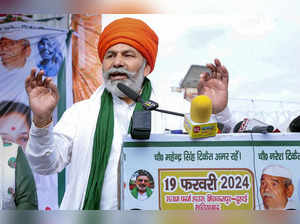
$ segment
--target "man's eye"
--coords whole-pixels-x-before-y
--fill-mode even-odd
[[[106,58],[111,58],[112,56],[112,54],[109,54],[104,57]]]

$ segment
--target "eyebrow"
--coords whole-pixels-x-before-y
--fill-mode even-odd
[[[280,181],[276,179],[270,179],[273,181],[277,183],[280,183]]]
[[[137,53],[133,50],[129,49],[130,50],[126,50],[123,52],[121,53],[132,53],[136,54]]]

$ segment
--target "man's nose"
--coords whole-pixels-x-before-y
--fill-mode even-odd
[[[113,63],[113,67],[116,68],[124,67],[124,60],[121,55],[117,55],[114,59]]]
[[[263,187],[264,192],[269,192],[270,190],[270,188],[268,184],[265,184]]]

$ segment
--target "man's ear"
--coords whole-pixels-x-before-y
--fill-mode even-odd
[[[150,64],[146,64],[144,71],[144,77],[146,77],[149,73],[150,75],[151,67],[148,65]]]
[[[295,185],[291,184],[287,187],[287,196],[290,198],[293,194],[294,190],[294,186]]]

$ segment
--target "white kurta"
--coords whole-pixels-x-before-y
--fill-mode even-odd
[[[91,165],[94,134],[101,103],[101,95],[104,88],[99,88],[92,96],[89,100],[82,101],[73,105],[71,108],[66,111],[61,119],[54,128],[50,127],[45,129],[41,129],[37,128],[33,125],[30,131],[30,138],[28,142],[26,152],[29,160],[34,170],[41,174],[47,174],[59,172],[69,163],[66,189],[64,197],[61,205],[61,209],[81,209],[83,206],[89,175]],[[130,119],[134,110],[135,104],[129,105],[117,97],[113,97],[114,111],[114,134],[111,152],[104,179],[100,208],[105,210],[118,208],[117,190],[118,190],[117,180],[118,172],[118,165],[120,154],[123,135],[127,134]]]
[[[88,99],[75,104],[65,112],[60,120],[54,128],[50,126],[47,128],[37,128],[32,124],[30,135],[26,150],[27,157],[33,169],[37,172],[45,175],[60,172],[68,165],[66,191],[60,208],[71,210],[82,209],[89,176],[92,158],[93,142],[97,119],[101,103],[101,96],[104,88],[101,87]],[[111,152],[107,167],[105,174],[100,205],[100,209],[105,210],[111,210],[118,209],[118,166],[120,155],[123,136],[127,134],[129,124],[135,105],[135,104],[129,105],[117,97],[113,97],[114,111],[114,133]],[[152,132],[162,132],[160,125],[160,113],[152,113]]]

